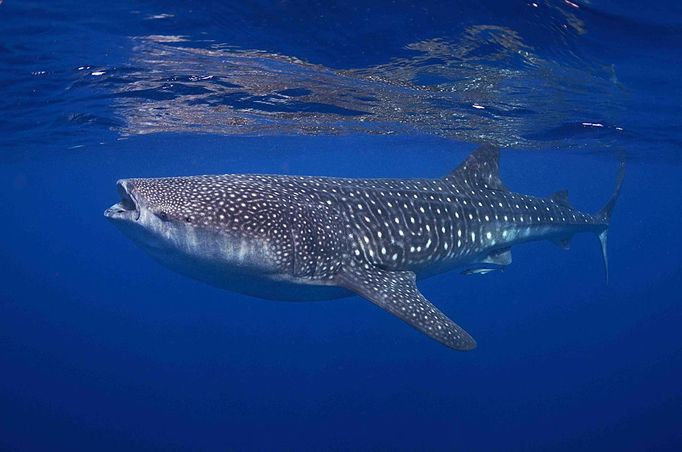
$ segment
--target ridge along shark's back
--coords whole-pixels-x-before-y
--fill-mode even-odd
[[[622,169],[615,193],[598,215],[589,215],[572,208],[564,191],[546,199],[510,192],[499,178],[499,149],[485,144],[470,155],[457,169],[441,179],[352,179],[263,175],[201,176],[121,180],[118,185],[122,200],[105,212],[123,231],[164,264],[180,272],[209,283],[256,296],[283,299],[325,299],[356,293],[454,350],[469,350],[475,347],[474,339],[429,302],[416,288],[416,278],[463,267],[465,274],[485,274],[511,264],[511,246],[528,241],[547,239],[566,247],[575,232],[595,232],[600,238],[605,261],[608,222],[622,183]]]

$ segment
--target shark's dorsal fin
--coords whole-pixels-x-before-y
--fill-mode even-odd
[[[563,206],[572,208],[573,207],[570,201],[569,200],[568,194],[568,190],[565,189],[563,190],[558,191],[551,196],[550,199],[558,204]]]
[[[449,347],[461,351],[471,350],[476,347],[476,342],[469,334],[446,316],[426,299],[417,289],[415,272],[407,271],[387,271],[371,265],[353,261],[343,267],[336,277],[336,281],[338,285],[354,292],[401,319],[423,333]]]
[[[488,144],[484,144],[471,153],[466,160],[447,176],[443,179],[459,184],[463,184],[471,186],[496,190],[507,190],[500,178],[499,171],[499,163],[500,151],[498,147]]]

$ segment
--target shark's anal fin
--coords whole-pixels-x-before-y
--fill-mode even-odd
[[[410,271],[388,271],[366,264],[362,264],[354,261],[344,267],[336,277],[336,283],[340,286],[352,291],[365,298],[432,338],[453,349],[463,351],[470,350],[476,347],[476,342],[470,335],[446,316],[426,299],[419,291],[416,286],[416,278],[414,273]]]

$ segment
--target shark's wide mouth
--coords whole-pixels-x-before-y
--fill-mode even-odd
[[[117,189],[121,198],[120,201],[109,208],[104,212],[104,216],[111,219],[118,219],[139,220],[140,214],[137,203],[134,197],[130,192],[128,188],[125,180],[117,181]]]

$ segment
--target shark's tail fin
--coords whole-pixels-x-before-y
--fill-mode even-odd
[[[599,241],[600,241],[605,272],[606,280],[608,284],[608,261],[607,248],[608,228],[612,212],[620,193],[624,178],[625,170],[625,163],[621,161],[616,181],[616,185],[613,193],[605,205],[595,216],[598,221],[605,224],[605,229],[598,234]]]

